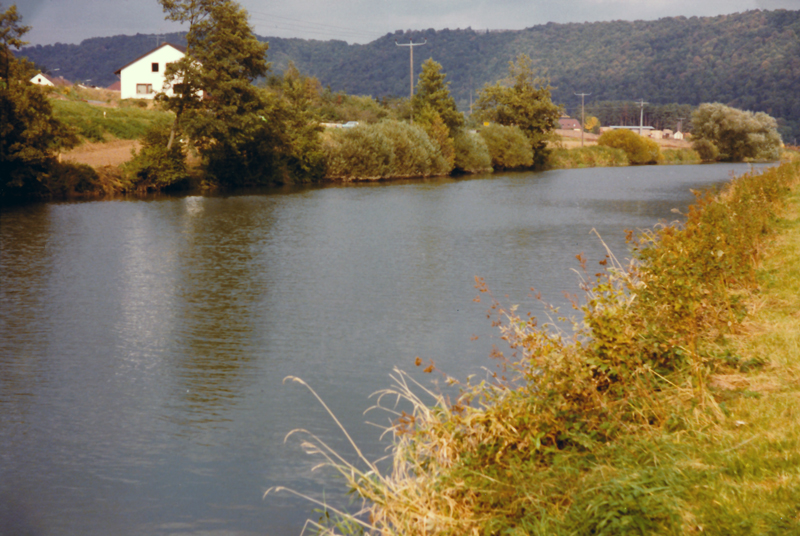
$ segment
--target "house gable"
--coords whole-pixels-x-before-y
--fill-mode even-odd
[[[168,64],[179,60],[185,56],[185,47],[165,43],[115,71],[120,77],[120,83],[121,99],[128,99],[134,98],[143,99],[153,99],[158,92],[164,92],[169,95],[173,94],[171,89],[164,89],[164,73]]]

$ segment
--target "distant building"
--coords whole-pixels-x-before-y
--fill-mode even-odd
[[[118,81],[112,84],[106,88],[107,90],[121,92],[121,83],[122,82]]]
[[[172,88],[164,90],[165,71],[168,64],[184,58],[186,48],[168,43],[165,43],[119,69],[114,73],[120,76],[121,99],[153,99],[157,93],[163,92],[171,96],[173,95]]]
[[[562,117],[558,120],[559,124],[559,129],[564,130],[574,130],[581,131],[581,126],[580,122],[576,119],[571,118],[567,117]]]
[[[51,87],[65,87],[73,85],[68,81],[60,77],[56,77],[42,73],[39,73],[29,80],[34,84]]]

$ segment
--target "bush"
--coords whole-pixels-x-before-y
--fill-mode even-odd
[[[617,167],[628,166],[629,162],[626,153],[621,149],[602,146],[587,146],[585,147],[570,149],[556,149],[552,151],[548,161],[548,167],[559,169],[567,169],[597,167]]]
[[[763,160],[776,160],[780,158],[781,138],[777,131],[777,121],[765,113],[754,113],[729,107],[719,103],[701,105],[692,115],[693,131],[695,139],[699,141],[704,140],[719,149],[715,158],[724,161],[741,161],[747,158]]]
[[[625,152],[631,164],[637,165],[646,164],[655,164],[662,158],[658,144],[654,141],[643,137],[634,132],[627,129],[616,129],[604,132],[597,141],[598,145],[603,146],[621,149]]]
[[[463,132],[454,138],[455,162],[455,169],[461,172],[469,173],[492,172],[492,160],[486,143],[482,137],[476,133]]]
[[[124,166],[135,188],[143,190],[158,190],[172,185],[187,178],[186,165],[186,158],[181,141],[176,137],[170,151],[166,149],[170,135],[170,127],[157,125],[149,130],[143,139],[141,150]]]
[[[506,126],[498,124],[491,124],[482,128],[479,132],[487,146],[491,159],[493,169],[508,169],[528,167],[533,166],[533,155],[530,142],[521,129],[515,126]]]
[[[719,150],[714,143],[706,139],[698,139],[693,142],[692,146],[693,150],[697,152],[701,160],[705,162],[715,161],[719,155]]]
[[[421,127],[394,120],[387,120],[373,125],[360,125],[354,128],[329,131],[324,134],[323,149],[327,165],[326,177],[342,179],[376,179],[443,175],[450,172],[446,161]]]
[[[68,162],[56,163],[50,169],[46,182],[51,194],[57,197],[69,197],[101,193],[100,180],[96,171],[90,165]]]
[[[703,160],[699,151],[692,149],[667,149],[662,152],[662,159],[660,163],[665,164],[698,164]]]

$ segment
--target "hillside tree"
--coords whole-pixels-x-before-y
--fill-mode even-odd
[[[529,140],[532,152],[534,165],[539,166],[544,165],[548,154],[546,143],[555,129],[562,110],[551,101],[551,89],[546,80],[535,76],[530,57],[524,54],[519,56],[515,62],[509,62],[509,76],[493,85],[487,85],[480,91],[478,100],[475,107],[478,120],[494,122],[502,125],[519,127]]]

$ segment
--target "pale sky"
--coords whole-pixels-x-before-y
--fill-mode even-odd
[[[294,37],[325,40],[338,39],[353,43],[366,43],[395,30],[453,29],[471,27],[475,29],[520,29],[550,22],[574,22],[622,20],[655,20],[662,17],[683,16],[713,16],[757,9],[800,9],[800,0],[459,0],[249,0],[239,0],[248,11],[256,34],[268,37]],[[157,0],[0,0],[2,11],[15,2],[25,24],[33,28],[25,37],[31,44],[78,43],[87,38],[104,36],[160,33],[187,30],[181,26],[167,22]]]

